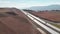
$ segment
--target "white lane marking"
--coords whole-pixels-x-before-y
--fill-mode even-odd
[[[45,29],[52,34],[59,34],[59,33],[55,31],[52,29],[51,29],[48,27],[42,24],[38,21],[31,17],[32,16],[27,15],[28,17],[39,25]]]
[[[40,34],[46,34],[46,32],[45,32],[41,29],[36,26],[36,25],[32,23],[36,29],[40,32],[42,33]]]
[[[60,29],[48,23],[47,23],[41,19],[37,17],[36,17],[33,15],[29,13],[27,13],[36,19],[47,25],[60,32]]]
[[[28,15],[28,14],[35,18],[43,23],[47,25],[60,32],[60,29],[48,23],[47,23],[41,19],[37,17],[36,17],[33,15],[27,12],[24,13],[27,15]]]
[[[43,30],[37,27],[36,25],[32,23],[35,28],[40,32],[42,33],[40,34],[47,34],[47,33],[43,31]]]
[[[32,23],[35,28],[40,32],[42,33],[40,34],[46,34],[46,32],[45,32],[41,29],[36,26],[36,25]],[[24,13],[27,15],[27,13],[25,11]]]
[[[28,17],[34,21],[39,25],[44,28],[52,34],[60,34],[55,31],[51,29],[46,26],[35,20],[30,16],[29,15],[28,13],[25,12],[26,14],[24,15],[27,15],[28,14]],[[24,13],[24,11],[22,12]]]
[[[36,29],[38,30],[42,33],[40,34],[46,34],[44,31],[39,28]]]

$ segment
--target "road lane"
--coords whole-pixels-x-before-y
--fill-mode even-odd
[[[60,29],[48,23],[47,23],[41,19],[37,17],[36,17],[33,15],[29,13],[28,12],[29,15],[36,19],[44,24],[45,24],[50,27],[54,29],[59,32],[60,32]]]
[[[23,11],[22,12],[32,20],[45,29],[52,34],[59,34],[59,33],[48,27],[36,20],[37,19],[39,19],[34,16],[31,16],[33,15],[27,12]],[[41,21],[44,23],[46,23],[44,21],[40,20]],[[33,17],[34,17],[34,18],[33,19]],[[35,20],[35,18],[36,18],[36,19]]]

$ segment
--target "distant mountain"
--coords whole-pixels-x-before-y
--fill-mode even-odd
[[[34,10],[42,10],[40,11],[47,10],[60,10],[60,5],[51,5],[47,6],[34,6],[27,9]]]

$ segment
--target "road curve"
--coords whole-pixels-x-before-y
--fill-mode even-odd
[[[49,24],[47,24],[39,18],[29,13],[22,10],[21,10],[26,16],[29,17],[31,20],[34,21],[36,24],[40,25],[41,27],[48,31],[48,32],[50,32],[51,34],[60,34],[60,30],[57,28]],[[55,28],[57,31],[54,30],[52,28]],[[50,26],[50,27],[47,27],[47,26]],[[42,23],[41,23],[42,22]],[[44,24],[45,24],[45,25]],[[46,25],[47,25],[47,26]],[[50,27],[51,27],[51,28]],[[58,32],[57,32],[58,31]]]

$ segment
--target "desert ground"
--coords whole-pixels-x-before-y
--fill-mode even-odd
[[[0,8],[0,34],[40,34],[38,30],[35,29],[29,21],[30,20],[25,19],[27,18],[19,9],[13,8]]]
[[[59,23],[60,21],[60,10],[54,11],[56,10],[51,10],[53,11],[44,11],[34,12],[30,12],[35,15],[36,15],[36,16],[41,18],[47,20],[57,23]]]

